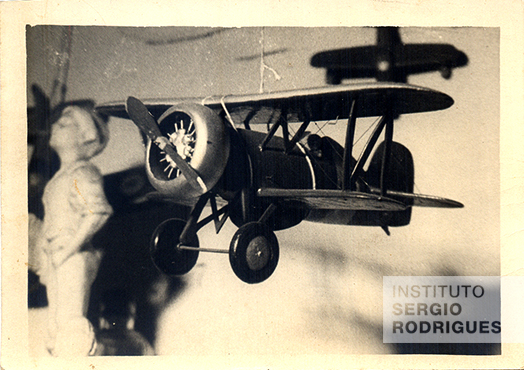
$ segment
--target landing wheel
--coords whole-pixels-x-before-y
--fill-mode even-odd
[[[277,239],[273,231],[263,223],[257,222],[251,222],[240,227],[233,237],[230,246],[229,254],[231,266],[235,274],[243,281],[250,284],[259,283],[269,278],[276,268],[279,256],[279,248]]]
[[[153,234],[150,247],[150,254],[155,265],[162,272],[169,275],[182,275],[188,273],[196,264],[199,253],[198,251],[181,249],[178,246],[180,242],[180,236],[187,222],[181,219],[169,219],[159,225]],[[197,248],[199,247],[199,242],[195,233],[192,241],[185,245]]]

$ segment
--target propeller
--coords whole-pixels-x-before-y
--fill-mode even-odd
[[[202,189],[205,194],[208,190],[204,182],[194,169],[178,154],[174,146],[161,132],[156,121],[147,108],[139,99],[138,99],[131,96],[127,98],[126,105],[126,110],[130,118],[141,131],[155,144],[163,151],[166,153],[166,158],[173,166],[178,168],[192,186],[198,190]]]

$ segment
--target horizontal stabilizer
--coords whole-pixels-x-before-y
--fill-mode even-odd
[[[321,189],[323,190],[305,189],[286,189],[264,188],[258,190],[257,195],[258,197],[278,198],[283,201],[299,203],[309,209],[327,209],[350,210],[385,211],[404,211],[408,206],[396,200],[372,194],[350,191]]]

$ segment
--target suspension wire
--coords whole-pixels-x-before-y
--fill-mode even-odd
[[[377,124],[380,120],[380,118],[378,118],[373,122],[372,122],[370,126],[364,131],[360,137],[356,140],[354,144],[357,144],[366,134],[371,128],[377,125]]]
[[[317,163],[317,167],[333,185],[338,188],[338,183],[331,178],[324,169],[322,165],[318,165],[318,161],[316,157],[314,156],[309,156],[309,157],[313,162]],[[296,132],[294,131],[292,127],[288,127],[289,131],[293,134],[291,135],[294,136]],[[331,121],[329,121],[323,125],[317,132],[317,133],[322,131],[320,130]],[[315,124],[318,128],[318,124],[316,121]],[[335,152],[339,153],[335,150],[332,150]],[[331,143],[329,144],[333,147]]]
[[[322,131],[325,126],[329,124],[335,124],[338,122],[338,116],[334,123],[331,120],[327,121],[320,128],[317,122],[314,123],[317,127],[317,132],[314,134],[322,133],[322,135],[327,136],[323,131]],[[380,117],[370,124],[370,125],[354,143],[354,145],[358,143],[366,134],[373,127],[380,121]],[[342,159],[342,155],[335,150],[333,151],[338,155],[340,159]],[[335,149],[332,144],[330,144],[333,149]]]
[[[370,125],[355,142],[354,144],[356,144],[381,120],[378,118],[374,121]],[[317,122],[314,122],[315,126],[317,126],[317,131],[315,134],[321,133],[325,136],[327,136],[322,130],[326,125],[331,124],[331,121],[327,121],[320,127]],[[322,166],[317,166],[320,170],[320,171],[326,175],[326,177],[330,182],[338,187],[338,184],[334,181],[328,175]],[[343,159],[342,154],[337,151],[331,142],[329,144],[332,148],[334,153],[341,159]],[[414,189],[418,194],[420,191],[417,185],[414,180]],[[293,136],[295,132],[292,127],[288,127]],[[400,163],[398,156],[392,155],[395,160]],[[318,163],[317,159],[313,156],[310,158],[317,163]],[[336,124],[338,119],[332,124]]]
[[[326,125],[331,124],[336,124],[338,121],[338,116],[335,121],[336,122],[332,122],[331,120],[326,121],[322,127],[319,127],[318,122],[314,122],[315,126],[317,126],[317,132],[315,132],[315,134],[322,133],[322,135],[326,136],[326,135],[322,130]]]

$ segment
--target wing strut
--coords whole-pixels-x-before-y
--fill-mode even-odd
[[[301,139],[304,134],[304,133],[311,121],[308,116],[307,117],[296,132],[291,140],[287,143],[286,148],[286,153],[288,153],[293,149],[297,142]]]
[[[384,197],[387,193],[387,180],[386,175],[391,155],[391,146],[393,135],[394,119],[390,112],[389,112],[382,116],[375,129],[370,137],[355,166],[351,174],[350,181],[350,188],[352,191],[355,187],[357,179],[362,175],[364,165],[368,159],[382,132],[385,127],[385,148],[381,167],[380,178],[380,195]],[[348,169],[344,166],[344,172]]]
[[[388,120],[386,116],[382,116],[375,129],[370,137],[355,166],[351,174],[350,182],[352,187],[356,184],[356,180],[361,176],[363,171],[363,167],[369,157],[369,156],[385,126]]]
[[[356,125],[356,120],[357,116],[356,111],[356,99],[353,99],[350,110],[349,115],[344,149],[343,166],[343,175],[342,190],[354,190],[352,185],[351,178],[351,165],[353,146],[354,137]]]
[[[386,174],[391,156],[391,150],[393,135],[393,118],[388,114],[385,131],[385,146],[382,163],[380,175],[380,186],[381,196],[385,196],[387,192],[387,183]]]
[[[286,133],[288,134],[287,126],[287,110],[283,109],[277,121],[271,126],[269,131],[268,133],[259,147],[261,151],[265,150],[266,147],[268,143],[275,134],[278,128],[281,126],[283,127],[283,134],[285,142],[287,143],[289,139],[288,135],[287,136]]]
[[[262,142],[259,147],[261,151],[264,151],[269,141],[272,139],[279,127],[282,127],[282,131],[285,149],[286,154],[289,154],[297,143],[302,137],[307,128],[311,121],[308,113],[307,116],[292,138],[290,139],[289,129],[288,125],[287,116],[287,109],[282,109],[280,116],[276,122],[271,126],[268,133]]]

